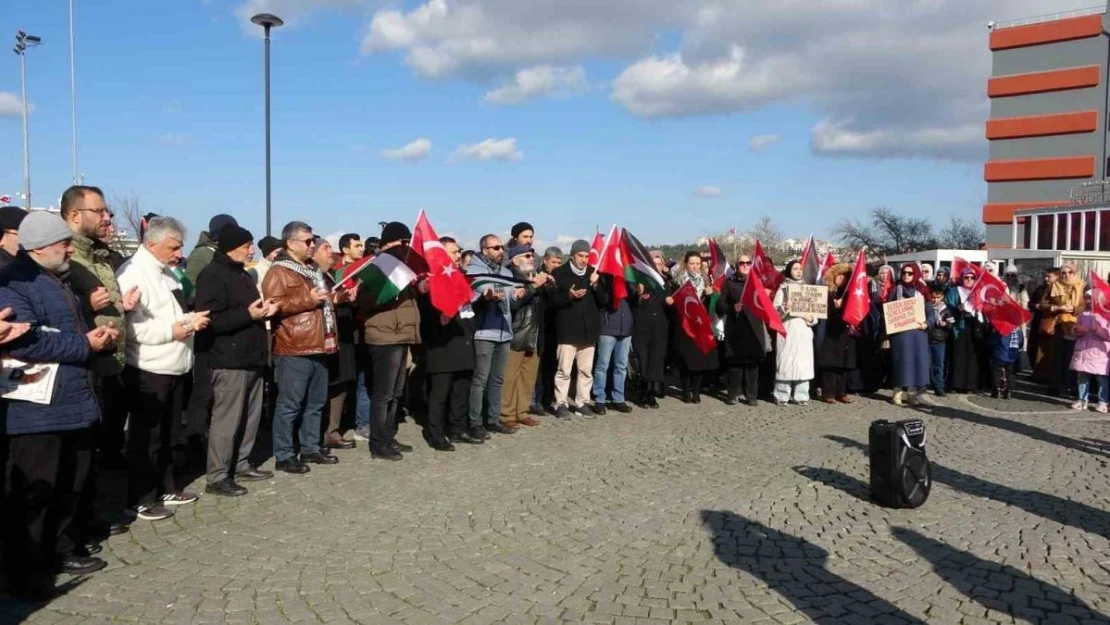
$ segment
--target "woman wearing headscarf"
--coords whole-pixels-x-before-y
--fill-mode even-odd
[[[719,367],[718,350],[714,349],[707,353],[703,353],[683,328],[681,323],[675,322],[672,326],[671,339],[678,357],[678,363],[680,367],[683,396],[683,401],[687,403],[699,403],[704,373],[716,371]],[[685,255],[682,265],[673,269],[675,292],[687,283],[691,283],[704,304],[708,299],[713,292],[713,287],[702,270],[702,259],[698,251],[689,251]],[[666,301],[669,306],[674,304],[674,297],[668,297]]]
[[[1087,284],[1078,276],[1076,266],[1072,263],[1065,263],[1060,270],[1060,278],[1052,286],[1048,295],[1050,312],[1055,312],[1055,335],[1059,340],[1057,346],[1060,352],[1057,362],[1057,389],[1061,397],[1069,396],[1076,385],[1076,374],[1069,368],[1074,353],[1077,336],[1074,331],[1078,316],[1084,309],[1086,301],[1085,294]]]
[[[665,295],[644,289],[642,285],[638,285],[635,297],[630,299],[634,316],[632,348],[639,363],[641,385],[640,394],[640,405],[645,408],[658,409],[659,405],[656,399],[664,396],[665,386],[665,367],[668,350],[668,314]],[[652,250],[650,254],[655,268],[664,279],[664,292],[673,292],[673,286],[665,264],[665,260],[660,250]]]
[[[889,265],[883,265],[878,268],[875,276],[870,283],[869,294],[869,313],[857,328],[857,349],[859,368],[860,387],[863,393],[872,395],[888,385],[890,352],[883,321],[883,306],[895,286],[893,275],[893,268]]]
[[[917,328],[890,335],[891,353],[891,383],[894,390],[892,402],[901,406],[904,394],[911,405],[918,404],[920,395],[929,384],[931,363],[928,341],[928,330],[935,322],[934,306],[926,304],[928,298],[922,280],[919,266],[915,263],[909,263],[901,267],[900,280],[888,296],[887,303],[899,300],[921,298],[926,318],[925,323],[919,324]]]
[[[847,373],[856,367],[856,338],[851,328],[843,319],[845,300],[852,266],[847,263],[839,263],[830,268],[825,274],[825,282],[829,292],[828,311],[825,338],[821,345],[817,363],[821,370],[822,384],[822,398],[825,403],[852,403],[847,396]]]
[[[967,304],[976,279],[974,270],[968,268],[962,270],[959,279],[959,283],[949,288],[945,300],[955,319],[952,329],[951,372],[948,385],[957,393],[976,393],[985,380],[981,378],[982,360],[987,356],[986,343],[988,328],[984,319]]]
[[[724,337],[721,347],[722,354],[727,370],[727,405],[736,405],[742,392],[748,406],[758,405],[759,387],[759,369],[771,347],[771,341],[766,326],[751,309],[742,305],[743,294],[751,277],[752,262],[749,256],[743,255],[737,261],[735,274],[723,283],[721,294],[717,302],[716,312],[724,321]]]
[[[776,335],[776,344],[774,400],[776,404],[782,406],[792,401],[800,406],[809,402],[809,385],[814,376],[813,328],[817,325],[817,320],[811,315],[794,315],[791,310],[791,304],[787,295],[789,284],[801,285],[805,283],[803,279],[804,271],[800,262],[795,260],[788,263],[783,273],[784,279],[781,287],[775,295],[774,304],[780,315],[786,331],[786,336]]]
[[[946,290],[950,286],[950,270],[945,267],[938,267],[935,272],[935,276],[931,286],[936,286]]]

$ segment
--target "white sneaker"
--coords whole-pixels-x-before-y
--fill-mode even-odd
[[[1088,409],[1088,402],[1084,400],[1077,400],[1069,407],[1073,410],[1080,411],[1084,411]]]
[[[902,406],[903,402],[904,392],[899,390],[894,392],[892,399],[892,403],[897,406]]]
[[[358,441],[369,442],[369,428],[367,427],[365,428],[359,428],[355,430],[353,436],[354,440]]]
[[[179,493],[171,493],[163,495],[161,499],[164,506],[177,506],[191,504],[197,501],[200,498],[196,495],[187,491],[183,491]]]

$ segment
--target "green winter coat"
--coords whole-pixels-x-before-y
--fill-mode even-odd
[[[216,241],[206,232],[201,232],[198,238],[198,242],[187,258],[185,264],[185,273],[192,285],[195,285],[201,271],[212,261],[216,247]]]
[[[92,320],[95,325],[110,325],[120,332],[115,351],[99,353],[93,358],[91,367],[92,371],[103,378],[123,373],[126,339],[126,329],[121,293],[110,260],[110,249],[103,243],[75,233],[73,239],[74,252],[70,260],[70,273],[69,280],[72,289],[82,302],[86,318]],[[93,312],[90,305],[90,293],[99,286],[107,289],[111,297],[111,305],[98,312]]]

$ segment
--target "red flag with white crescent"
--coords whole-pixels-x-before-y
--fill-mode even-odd
[[[864,251],[860,249],[855,267],[851,275],[844,299],[843,306],[843,318],[846,324],[852,327],[858,326],[868,314],[870,310],[870,305],[866,259]]]
[[[983,271],[969,294],[968,302],[973,309],[983,314],[1000,334],[1005,336],[1011,333],[1017,328],[1029,322],[1031,318],[1031,313],[1023,307],[1009,295],[1005,284],[997,277]]]
[[[591,246],[588,263],[589,267],[596,269],[598,268],[601,258],[601,253],[604,246],[604,240],[602,235],[598,232],[596,234]]]
[[[960,284],[959,280],[964,269],[971,269],[977,280],[984,272],[980,267],[965,260],[959,257],[953,257],[951,277],[956,284]]]
[[[626,263],[623,252],[625,248],[622,244],[621,230],[614,224],[608,237],[605,238],[597,268],[597,272],[611,277],[612,309],[618,310],[620,302],[628,297],[628,290],[625,275],[625,267]]]
[[[454,317],[462,306],[469,303],[473,294],[470,283],[460,269],[454,264],[426,216],[425,212],[421,209],[411,241],[412,250],[422,258],[427,267],[427,276],[430,298],[434,307],[447,317]]]
[[[1089,277],[1089,284],[1091,287],[1091,294],[1090,299],[1092,311],[1106,318],[1110,319],[1110,286],[1095,271],[1091,271]]]
[[[680,320],[681,326],[685,332],[694,342],[697,347],[703,354],[707,354],[717,347],[716,340],[708,312],[697,291],[691,282],[687,282],[673,294],[674,306]]]
[[[752,272],[746,281],[741,297],[742,308],[749,310],[766,325],[768,329],[786,337],[786,331],[779,314],[775,308],[759,276]]]

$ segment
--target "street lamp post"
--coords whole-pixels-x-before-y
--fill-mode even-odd
[[[32,209],[31,196],[30,173],[29,138],[27,89],[26,82],[26,76],[25,55],[27,48],[41,44],[41,38],[18,30],[16,37],[16,44],[13,49],[16,54],[20,56],[21,70],[23,142],[24,160],[24,192],[27,210]]]
[[[264,88],[265,110],[265,228],[267,236],[271,234],[271,149],[270,126],[270,32],[272,28],[282,26],[284,22],[281,18],[267,13],[255,14],[251,19],[252,23],[262,26],[264,30]]]
[[[69,0],[69,28],[70,62],[71,104],[72,148],[73,185],[81,184],[78,171],[77,148],[76,86],[75,75],[75,54],[74,31],[74,0]]]

